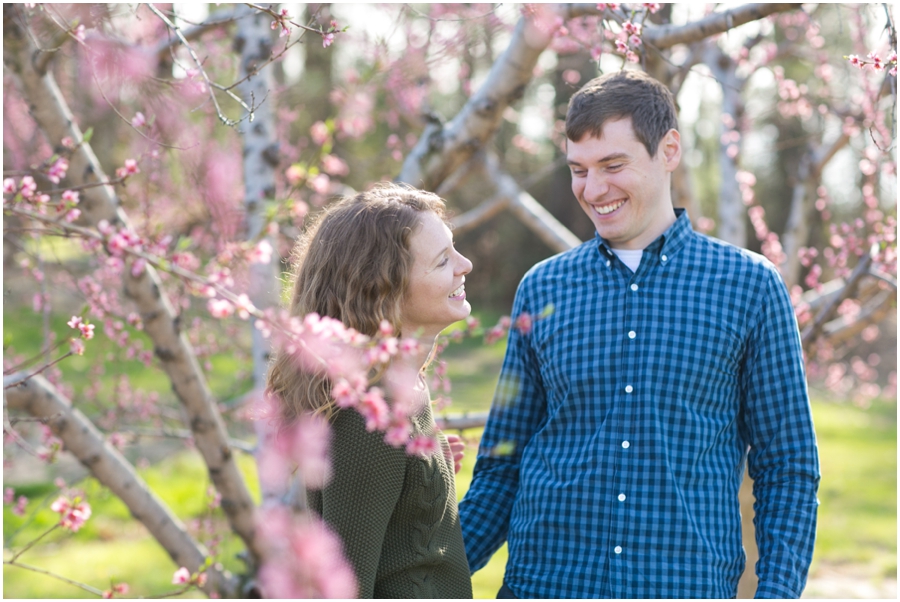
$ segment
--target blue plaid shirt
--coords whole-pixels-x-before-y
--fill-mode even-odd
[[[512,312],[536,315],[552,304],[552,314],[535,321],[530,333],[511,332],[501,376],[481,444],[471,487],[459,507],[470,569],[479,570],[507,539],[509,552],[505,581],[519,597],[558,598],[734,598],[744,565],[738,495],[745,455],[754,484],[757,537],[760,554],[757,597],[798,597],[804,587],[814,544],[819,469],[798,330],[788,293],[775,267],[763,257],[694,232],[683,209],[674,224],[645,250],[637,273],[631,272],[600,237],[536,265],[523,277]]]

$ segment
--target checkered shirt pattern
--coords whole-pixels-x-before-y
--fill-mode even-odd
[[[754,483],[757,541],[760,552],[758,597],[798,598],[805,584],[815,537],[819,467],[798,330],[788,293],[775,267],[761,256],[693,232],[686,212],[678,209],[676,222],[645,251],[637,272],[631,272],[600,237],[536,265],[524,277],[514,302],[513,316],[553,309],[527,333],[512,331],[470,488],[459,508],[470,570],[479,570],[506,539],[509,551],[505,581],[520,598],[734,598],[745,563],[738,496],[745,457]]]

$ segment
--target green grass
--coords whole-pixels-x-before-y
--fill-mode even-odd
[[[820,564],[840,563],[876,565],[883,575],[896,575],[896,500],[897,474],[896,405],[893,401],[873,404],[869,409],[815,399],[813,405],[823,478],[820,488],[819,526],[812,575]],[[54,533],[46,545],[40,544],[21,557],[24,562],[79,579],[104,590],[112,578],[130,583],[132,595],[159,595],[172,590],[170,580],[176,566],[140,525],[131,520],[121,502],[89,479],[83,484],[95,513],[79,534]],[[449,345],[442,358],[448,362],[453,402],[447,412],[480,411],[488,408],[504,354],[503,342],[486,347],[478,337]],[[208,476],[195,452],[182,452],[140,473],[184,522],[204,515]],[[53,524],[55,515],[48,508],[57,490],[51,483],[38,483],[16,491],[33,499],[32,506],[46,506],[31,523],[23,526],[23,519],[4,509],[5,558],[9,556],[10,538],[18,530],[11,544],[14,550]],[[71,586],[15,568],[4,567],[4,598],[52,598],[81,596],[81,592]],[[475,598],[494,598],[501,583],[506,561],[505,545],[486,566],[472,577]],[[480,431],[469,431],[465,436],[472,442],[456,482],[460,499],[469,487]],[[234,555],[243,548],[233,536],[224,544],[219,560],[231,571],[239,572],[243,567]],[[255,498],[259,499],[253,459],[239,454],[240,465]],[[496,314],[482,321],[489,326],[496,324]]]

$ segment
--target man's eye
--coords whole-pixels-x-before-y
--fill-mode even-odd
[[[622,168],[624,166],[621,164],[612,164],[614,165],[609,165],[607,166],[607,170],[612,171],[616,171]]]
[[[583,177],[586,175],[586,171],[582,170],[571,170],[572,175],[575,177]]]

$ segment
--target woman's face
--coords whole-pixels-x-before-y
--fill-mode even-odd
[[[470,315],[471,307],[466,298],[464,287],[465,275],[471,271],[472,263],[454,249],[451,231],[434,212],[426,211],[422,215],[419,227],[413,232],[410,242],[413,260],[408,289],[401,303],[402,336],[436,337],[445,327]]]

